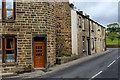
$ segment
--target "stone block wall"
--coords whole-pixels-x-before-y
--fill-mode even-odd
[[[68,54],[72,53],[72,49],[71,34],[71,11],[69,6],[69,2],[55,2],[55,9],[56,13],[55,11],[56,25],[56,48],[57,56],[60,56],[64,54]]]
[[[81,27],[79,27],[79,22],[78,23],[78,28],[77,26],[78,30],[77,33],[78,31],[78,52],[80,55],[80,57],[87,56],[88,55],[87,52],[88,51],[87,48],[88,43],[87,45],[87,39],[89,36],[89,21],[86,17],[85,19],[84,17],[78,14],[78,21],[79,21],[79,17],[81,17]],[[83,51],[83,37],[85,37],[85,51]],[[83,28],[82,23],[82,19],[84,18],[84,25],[85,29],[83,31],[82,26]]]
[[[103,46],[102,50],[105,51],[106,49],[106,42],[105,38],[106,40],[105,36],[106,38],[105,32],[105,28],[102,27],[102,33],[101,31],[102,39],[102,48]]]
[[[89,22],[92,24],[93,24],[93,29],[91,26],[90,29],[90,33],[91,39],[90,37],[91,49],[91,54],[95,54],[95,45],[96,47],[95,42],[95,23],[92,21]],[[93,42],[94,49],[92,49],[92,39],[94,43]],[[91,30],[91,28],[92,28],[92,29]]]
[[[92,49],[92,47],[91,48],[91,54],[99,53],[103,51],[105,51],[105,37],[104,32],[105,34],[105,28],[104,28],[100,25],[94,22],[93,23],[93,31],[90,30],[91,42],[91,46],[92,46],[92,38],[94,42],[94,49]],[[92,23],[92,22],[91,21],[91,23]]]
[[[72,52],[71,41],[71,14],[69,4],[69,2],[16,2],[15,8],[16,6],[15,12],[16,16],[14,17],[17,18],[13,21],[6,22],[0,23],[1,24],[0,33],[3,34],[7,35],[8,34],[12,35],[16,35],[17,43],[17,61],[11,65],[4,63],[3,68],[3,72],[11,72],[16,69],[23,68],[24,66],[28,64],[32,65],[32,67],[34,67],[33,50],[33,42],[32,38],[35,37],[32,35],[47,35],[47,39],[46,43],[47,47],[46,46],[47,57],[46,66],[47,68],[48,64],[51,66],[55,65],[56,61],[56,54],[58,55],[69,54]]]
[[[72,41],[72,53],[76,54],[77,56],[78,54],[78,16],[75,10],[72,9],[71,12],[71,29],[72,39],[71,37]]]
[[[38,34],[38,35],[42,34],[46,34],[47,36],[47,64],[48,62],[51,66],[55,64],[56,62],[56,32],[54,14],[55,14],[54,11],[53,3],[43,2],[16,2],[16,17],[15,21],[11,22],[3,22],[2,25],[2,29],[1,34],[9,34],[18,35],[16,36],[17,40],[17,60],[16,65],[17,63],[18,67],[25,66],[23,65],[29,64],[33,65],[32,46],[33,48],[32,39],[32,35],[34,34]],[[12,68],[12,66],[6,69],[8,69],[10,69],[6,71],[8,71],[14,68],[14,64]],[[8,64],[5,64],[4,69],[5,69]],[[3,71],[4,72],[5,70],[3,70]]]

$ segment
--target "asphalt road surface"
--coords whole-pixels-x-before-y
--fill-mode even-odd
[[[55,80],[53,79],[58,80],[72,80],[70,79],[75,80],[96,80],[94,79],[101,80],[120,80],[120,68],[119,70],[120,66],[120,53],[118,48],[112,48],[112,52],[103,55],[92,59],[88,61],[75,65],[63,70],[53,73],[39,77],[37,77],[33,79],[24,79],[27,80]]]

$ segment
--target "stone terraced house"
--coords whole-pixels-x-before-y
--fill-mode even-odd
[[[72,14],[71,9],[68,2],[24,2],[17,0],[19,1],[14,2],[14,0],[0,0],[0,65],[0,69],[3,73],[10,72],[14,72],[18,71],[24,67],[25,65],[29,64],[35,69],[40,69],[54,66],[56,63],[56,56],[60,56],[66,54],[76,53],[76,55],[80,54],[80,56],[85,56],[92,53],[104,51],[105,49],[105,31],[103,27],[87,17],[77,11],[75,15],[76,15],[76,24],[76,28],[75,30],[72,23]],[[96,26],[95,28],[97,34],[99,29],[99,32],[100,30],[99,36],[96,34],[91,32],[90,21],[94,23],[99,26],[99,28]],[[104,47],[99,47],[99,46],[96,48],[95,40],[98,41],[95,39],[99,39],[99,43],[100,41],[103,42],[99,45],[104,45]],[[94,42],[92,46],[94,45],[94,51],[91,47],[91,43],[94,39]],[[99,51],[97,51],[98,49],[97,50],[98,47],[102,49]],[[71,31],[74,30],[76,31]]]
[[[72,42],[72,53],[75,53],[81,57],[97,53],[107,50],[106,49],[105,42],[106,44],[105,37],[105,27],[104,27],[98,23],[89,18],[89,15],[85,14],[86,15],[83,15],[83,11],[78,11],[74,10],[74,5],[72,4],[70,4],[71,8],[71,26]]]

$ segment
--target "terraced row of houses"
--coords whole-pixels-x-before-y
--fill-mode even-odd
[[[33,69],[47,68],[49,64],[49,66],[53,67],[56,63],[56,58],[57,56],[61,56],[65,54],[69,54],[74,53],[79,56],[81,57],[104,51],[105,51],[105,28],[96,22],[91,19],[90,19],[88,15],[83,15],[82,11],[76,11],[73,9],[73,5],[70,5],[69,2],[54,2],[56,1],[50,2],[41,2],[39,1],[35,2],[25,1],[27,2],[22,1],[6,0],[0,0],[0,63],[1,69],[3,73],[10,72],[14,72],[18,71],[23,68],[24,68],[25,65],[29,64],[31,65]]]
[[[72,53],[76,53],[82,55],[80,56],[85,56],[101,52],[106,50],[106,46],[105,31],[105,27],[104,27],[98,23],[93,20],[89,18],[90,16],[86,14],[84,16],[83,11],[78,11],[74,10],[74,6],[75,5],[71,4],[71,23],[72,39]]]

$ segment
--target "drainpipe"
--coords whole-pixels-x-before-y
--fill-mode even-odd
[[[84,15],[88,18],[89,22],[89,55],[91,55],[91,42],[90,31],[91,30],[90,27],[90,22],[89,18],[90,16],[86,14]]]
[[[89,53],[91,56],[91,36],[90,36],[91,32],[90,31],[91,31],[90,26],[90,19],[89,21],[89,39],[90,37],[89,41]]]
[[[89,55],[91,55],[91,44],[90,39],[91,41],[90,32],[90,22],[89,18],[90,16],[89,15],[85,13],[85,15],[89,21],[89,37],[88,35],[89,39],[89,48],[88,46],[89,50]],[[81,14],[83,14],[83,11],[80,11]]]

